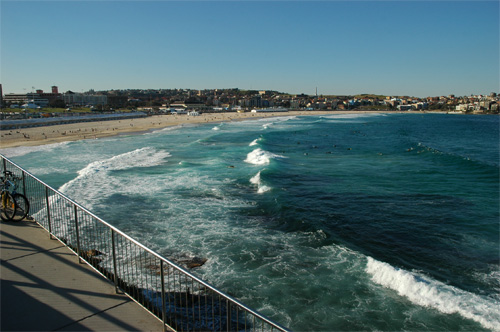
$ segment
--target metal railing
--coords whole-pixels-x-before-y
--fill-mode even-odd
[[[84,262],[114,283],[117,292],[120,290],[148,310],[162,321],[165,330],[167,326],[177,331],[287,331],[287,329],[275,323],[195,276],[185,269],[151,250],[58,191],[52,188],[1,154],[2,162],[2,172],[9,171],[22,178],[22,183],[18,186],[30,202],[30,217],[49,232],[50,237],[58,239],[78,255],[80,262]]]

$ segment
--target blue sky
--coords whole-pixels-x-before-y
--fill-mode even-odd
[[[1,20],[1,81],[4,93],[31,91],[32,87],[48,91],[52,85],[57,85],[61,91],[77,91],[136,88],[179,88],[206,89],[215,88],[266,89],[292,93],[314,94],[317,86],[319,94],[349,94],[366,93],[419,96],[486,94],[499,91],[499,1],[42,1],[26,1],[0,0]]]

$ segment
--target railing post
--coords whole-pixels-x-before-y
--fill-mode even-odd
[[[82,263],[81,258],[81,253],[80,242],[79,233],[78,220],[77,207],[78,206],[74,205],[75,223],[76,234],[77,242],[77,252],[79,260],[79,263]]]
[[[24,170],[22,170],[22,178],[23,190],[23,194],[27,196],[26,191],[26,179]]]
[[[231,310],[230,303],[228,299],[226,299],[226,306],[227,324],[227,330],[228,332],[231,331]]]
[[[115,230],[111,229],[111,235],[112,249],[113,269],[114,277],[115,291],[118,295],[118,281],[117,268],[116,257],[115,238],[114,231]]]
[[[49,195],[49,191],[48,187],[45,187],[46,197],[46,206],[48,225],[49,235],[49,239],[53,239],[52,234],[51,219],[50,212]]]
[[[162,311],[163,327],[163,331],[166,332],[166,311],[165,290],[164,271],[164,265],[163,260],[160,260],[160,267],[161,287],[161,295],[162,307],[161,305]]]

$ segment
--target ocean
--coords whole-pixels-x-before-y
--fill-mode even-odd
[[[203,257],[208,261],[193,273],[275,321],[295,331],[402,331],[465,331],[500,330],[499,163],[499,117],[490,115],[412,114],[333,114],[322,116],[286,116],[236,122],[178,126],[149,132],[41,146],[0,150],[4,154],[36,176],[167,258]]]

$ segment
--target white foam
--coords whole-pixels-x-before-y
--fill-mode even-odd
[[[493,285],[494,290],[495,288],[496,293],[494,293],[495,298],[500,301],[500,271],[498,267],[498,265],[492,264],[491,263],[490,270],[490,271],[485,273],[483,272],[475,272],[474,275],[475,279],[482,283],[488,284],[489,285]]]
[[[277,158],[285,158],[284,156],[278,155],[258,148],[249,153],[244,161],[251,164],[258,165],[262,165],[269,164],[270,160],[270,159]]]
[[[259,138],[254,140],[249,144],[249,146],[253,146],[258,145],[258,141],[261,139]]]
[[[293,119],[296,119],[296,116],[290,116],[286,117],[281,117],[266,119],[262,119],[262,121],[268,122],[264,124],[262,126],[263,129],[268,129],[269,127],[273,127],[275,126]]]
[[[22,156],[34,152],[45,152],[53,150],[65,146],[71,142],[61,142],[59,143],[49,144],[37,146],[23,146],[11,148],[0,149],[0,153],[4,155],[9,158]]]
[[[260,185],[262,186],[259,186],[257,193],[261,194],[269,191],[273,188],[270,187],[265,185]]]
[[[182,129],[183,127],[183,125],[173,125],[175,126],[170,126],[160,129],[155,129],[148,133],[144,133],[148,135],[155,134],[163,134],[166,132],[174,131],[178,129]]]
[[[261,181],[260,176],[261,172],[259,171],[255,176],[250,179],[250,182],[253,184],[259,185]]]
[[[70,173],[67,168],[59,167],[34,167],[32,168],[30,167],[29,171],[38,177],[49,174],[58,174],[59,177],[63,174],[70,174]]]
[[[445,314],[452,314],[457,313],[466,318],[477,322],[487,329],[500,330],[500,302],[491,298],[471,293],[443,283],[416,272],[411,272],[393,267],[389,264],[368,257],[366,269],[366,272],[372,276],[372,281],[385,287],[395,290],[398,294],[407,298],[412,302],[421,306],[433,308]]]
[[[261,178],[261,172],[259,171],[255,176],[250,179],[250,182],[255,185],[256,185],[258,189],[257,192],[258,193],[260,194],[263,193],[270,191],[272,188],[268,186],[263,184]]]
[[[277,116],[279,117],[263,118],[258,121],[265,122],[269,122],[273,123],[284,122],[295,119],[297,119],[297,116]]]
[[[330,122],[355,123],[358,123],[365,118],[377,117],[381,116],[385,116],[385,114],[381,113],[350,113],[348,114],[338,114],[326,115],[320,116],[320,119],[324,119]]]
[[[81,201],[91,204],[92,198],[108,195],[116,191],[116,188],[124,186],[122,179],[117,179],[109,175],[110,171],[130,169],[137,167],[150,167],[160,165],[165,162],[165,159],[171,155],[166,151],[158,151],[154,148],[146,147],[108,158],[104,160],[92,162],[78,172],[78,176],[74,179],[61,186],[58,190],[73,198],[77,198]]]
[[[385,114],[381,113],[349,113],[345,114],[341,114],[325,115],[320,117],[320,118],[339,119],[350,119],[368,117],[381,116],[385,116]]]

